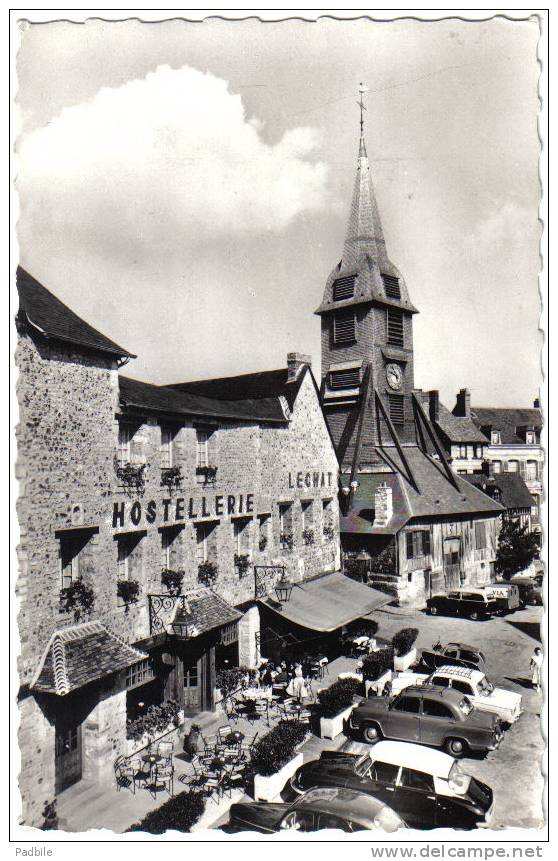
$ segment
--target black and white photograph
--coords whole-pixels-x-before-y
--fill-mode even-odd
[[[12,462],[13,553],[9,604],[14,626],[11,701],[12,826],[23,840],[220,840],[223,852],[239,841],[346,841],[522,840],[543,843],[547,832],[547,328],[542,106],[547,70],[540,58],[546,12],[406,13],[276,14],[130,10],[121,13],[12,10],[14,251],[11,262]]]

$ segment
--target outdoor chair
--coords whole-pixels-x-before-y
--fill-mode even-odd
[[[190,787],[198,787],[204,775],[202,760],[198,754],[194,754],[190,761],[193,773],[191,774],[180,774],[177,779],[182,783]]]
[[[229,797],[231,797],[231,793],[234,788],[240,788],[244,786],[245,782],[246,762],[239,762],[233,764],[231,768],[225,773],[225,779],[223,783],[223,793],[228,791]]]
[[[171,797],[173,794],[173,789],[174,769],[172,765],[159,765],[153,772],[152,777],[149,783],[148,788],[155,799],[158,789],[166,789]]]
[[[162,757],[163,761],[167,764],[171,764],[174,746],[172,742],[166,741],[161,741],[158,745],[157,750],[157,754]]]
[[[237,722],[242,715],[243,711],[245,711],[244,706],[236,701],[234,698],[226,698],[224,705],[224,709],[226,716],[228,720],[233,722]]]
[[[121,755],[115,760],[114,767],[117,791],[123,788],[129,788],[135,794],[137,776],[141,771],[141,760],[132,759]]]
[[[199,784],[200,789],[217,803],[219,798],[223,793],[223,787],[225,780],[225,774],[224,772],[220,774],[208,773],[204,774]]]
[[[228,737],[229,737],[232,732],[232,727],[229,725],[218,727],[217,734],[218,743],[223,744]]]
[[[205,737],[200,732],[200,736],[204,747],[205,754],[214,753],[216,748],[217,740],[217,736],[211,736]]]

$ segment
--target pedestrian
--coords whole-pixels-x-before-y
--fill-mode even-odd
[[[532,685],[539,693],[541,690],[541,674],[543,659],[542,649],[540,647],[536,647],[531,658],[530,667],[532,674]]]

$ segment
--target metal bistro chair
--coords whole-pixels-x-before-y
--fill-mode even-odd
[[[200,781],[199,786],[200,790],[217,803],[222,794],[226,776],[225,772],[218,773],[209,771],[211,772],[205,772]]]
[[[218,728],[217,733],[217,742],[218,746],[226,746],[226,739],[230,736],[233,731],[231,725],[226,725]]]
[[[142,764],[140,758],[129,758],[121,755],[115,760],[114,767],[117,791],[119,791],[123,788],[129,788],[135,795],[136,782],[139,782],[139,776],[142,772]]]
[[[163,764],[157,766],[153,771],[151,780],[148,787],[154,798],[156,798],[156,795],[159,788],[166,789],[170,796],[173,796],[174,767],[171,765]]]
[[[163,760],[166,765],[172,764],[172,758],[174,747],[173,743],[168,741],[161,741],[158,745],[157,750],[157,754],[162,757]]]
[[[216,748],[217,742],[217,737],[216,735],[205,737],[200,732],[200,737],[204,746],[204,751],[206,755],[214,753]]]

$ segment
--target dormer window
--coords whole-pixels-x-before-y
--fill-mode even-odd
[[[354,311],[350,310],[337,312],[334,316],[333,327],[333,339],[335,344],[346,343],[350,343],[356,341],[356,321]]]
[[[333,285],[333,300],[334,302],[350,299],[354,297],[355,275],[342,277],[336,280]]]
[[[492,430],[491,433],[491,444],[494,445],[500,445],[501,443],[501,432],[498,430]]]
[[[399,279],[395,276],[384,274],[381,275],[384,285],[385,292],[387,297],[397,299],[401,298],[399,283]]]
[[[399,309],[389,308],[387,310],[387,339],[389,344],[398,347],[404,347],[404,341],[403,314]]]

